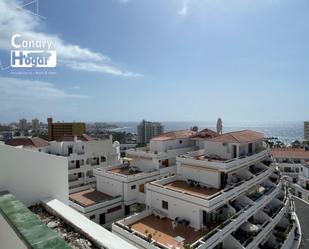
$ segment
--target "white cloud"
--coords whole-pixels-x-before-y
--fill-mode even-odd
[[[65,61],[64,63],[69,67],[74,70],[79,70],[91,72],[101,72],[108,73],[113,75],[117,75],[127,77],[139,77],[143,75],[135,73],[120,70],[116,67],[106,64],[98,64],[90,62],[78,61]]]
[[[182,16],[186,16],[188,12],[188,0],[183,0],[182,2],[182,6],[180,10],[179,9],[178,14]]]
[[[128,3],[130,0],[117,0],[119,3],[124,4]]]
[[[40,99],[49,100],[56,100],[68,98],[86,98],[89,96],[68,93],[65,91],[58,88],[51,83],[47,82],[33,80],[21,79],[5,77],[0,77],[0,91],[2,96],[0,99],[0,106],[3,99],[8,98],[18,100],[18,102],[33,100],[42,100]]]
[[[42,26],[39,18],[29,12],[18,7],[22,5],[22,2],[17,0],[0,0],[0,49],[7,50],[11,50],[11,39],[12,35],[18,33],[22,35],[22,37],[28,40],[52,40],[57,53],[59,64],[67,67],[71,69],[76,69],[76,65],[85,65],[79,67],[79,70],[111,74],[121,76],[135,76],[140,74],[133,73],[123,69],[115,65],[110,58],[102,54],[103,53],[94,52],[87,48],[82,48],[78,45],[70,44],[61,39],[59,36],[45,33],[41,30]],[[84,63],[96,65],[91,67],[91,70],[88,70]]]

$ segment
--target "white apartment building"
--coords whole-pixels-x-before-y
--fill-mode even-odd
[[[304,124],[304,140],[309,141],[309,121],[305,121]]]
[[[299,174],[298,179],[296,183],[290,183],[289,186],[292,190],[292,193],[299,198],[300,198],[309,203],[309,161],[306,161],[305,163],[304,161],[301,167],[301,170]]]
[[[37,248],[52,249],[59,248],[63,249],[82,248],[97,248],[116,249],[120,248],[135,249],[135,247],[88,219],[72,208],[67,205],[69,201],[68,180],[68,166],[67,158],[39,152],[33,144],[24,148],[11,146],[0,144],[0,249],[16,249]],[[32,206],[37,207],[38,204],[49,213],[48,218],[34,213],[28,207]],[[86,247],[77,246],[77,244],[81,245],[83,239],[86,239],[92,243],[85,246]],[[72,241],[72,236],[78,237],[79,242]],[[34,139],[36,144],[38,145],[38,139]],[[68,232],[63,228],[68,227]]]
[[[271,152],[281,172],[285,177],[287,181],[288,186],[291,188],[291,192],[296,196],[302,199],[307,202],[309,202],[309,172],[308,174],[309,151],[304,149],[284,148],[280,148],[276,149],[272,149]]]
[[[97,180],[96,189],[91,192],[79,192],[70,195],[71,205],[91,219],[102,225],[109,226],[112,222],[129,214],[139,204],[145,204],[146,200],[146,193],[145,184],[158,179],[176,174],[176,156],[181,155],[189,151],[195,150],[195,141],[191,140],[191,136],[197,136],[196,132],[189,130],[165,133],[152,139],[149,147],[137,148],[127,150],[126,162],[115,166],[102,167],[94,169],[94,174]],[[96,196],[90,199],[89,196]]]
[[[275,149],[271,149],[271,153],[275,162],[276,162],[282,174],[287,177],[288,181],[296,183],[298,180],[299,175],[302,174],[303,167],[302,166],[304,162],[309,160],[309,152],[304,149],[296,148],[273,148]]]
[[[105,139],[96,140],[86,135],[80,136],[65,136],[55,141],[50,142],[50,146],[43,151],[47,153],[66,157],[68,161],[69,177],[69,190],[70,194],[76,192],[89,189],[96,186],[96,179],[93,174],[93,170],[98,167],[105,167],[108,165],[117,165],[121,163],[119,144],[118,142],[112,142],[112,137],[110,136]]]
[[[100,140],[96,140],[86,135],[81,136],[65,136],[55,141],[48,142],[40,138],[36,137],[32,138],[26,137],[10,139],[5,144],[26,149],[37,150],[37,151],[59,156],[61,157],[65,157],[68,163],[68,170],[69,192],[72,193],[88,189],[96,186],[96,179],[93,174],[93,169],[99,167],[104,167],[108,165],[119,165],[121,162],[119,146],[118,142],[112,142],[112,138],[110,135],[108,138]]]
[[[294,212],[286,189],[282,186],[280,174],[271,159],[270,152],[263,143],[263,134],[253,131],[245,130],[210,137],[206,135],[195,138],[197,150],[177,156],[177,174],[172,176],[148,183],[146,187],[146,210],[116,222],[112,226],[112,231],[134,245],[140,248],[169,248],[230,249],[276,248],[285,249],[298,248],[300,241],[298,220]]]

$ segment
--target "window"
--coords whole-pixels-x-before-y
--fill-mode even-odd
[[[120,205],[115,207],[114,207],[107,210],[107,213],[111,213],[117,211],[117,210],[121,210],[122,208],[122,206]]]
[[[101,162],[105,162],[106,161],[106,157],[102,156],[101,157]]]
[[[144,184],[140,184],[139,187],[139,192],[144,193],[145,193],[145,189]]]
[[[95,219],[95,215],[91,215],[89,218],[91,219],[89,220],[94,220]]]
[[[168,210],[168,202],[163,200],[162,201],[162,208]]]
[[[132,185],[131,188],[131,190],[135,190],[136,189],[136,185]]]

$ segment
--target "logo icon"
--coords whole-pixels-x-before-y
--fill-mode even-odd
[[[52,50],[52,41],[33,40],[21,39],[23,37],[19,34],[13,34],[11,41],[12,47],[14,47],[14,50],[11,50],[11,67],[16,68],[52,68],[56,67],[57,63],[57,55],[55,50]]]

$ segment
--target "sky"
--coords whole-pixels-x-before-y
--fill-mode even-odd
[[[78,0],[39,0],[39,17],[33,14],[38,6],[30,0],[0,0],[0,57],[2,66],[0,72],[0,122],[13,122],[23,117],[30,119],[36,117],[43,121],[50,115],[56,120],[77,121],[137,121],[143,119],[158,121],[204,121],[215,120],[220,116],[223,120],[234,121],[297,121],[309,119],[309,62],[309,1],[304,0],[103,0],[82,1]],[[57,54],[57,65],[53,74],[41,76],[17,75],[12,73],[12,68],[7,67],[10,63],[11,37],[17,33],[28,39],[39,40],[52,40]]]

